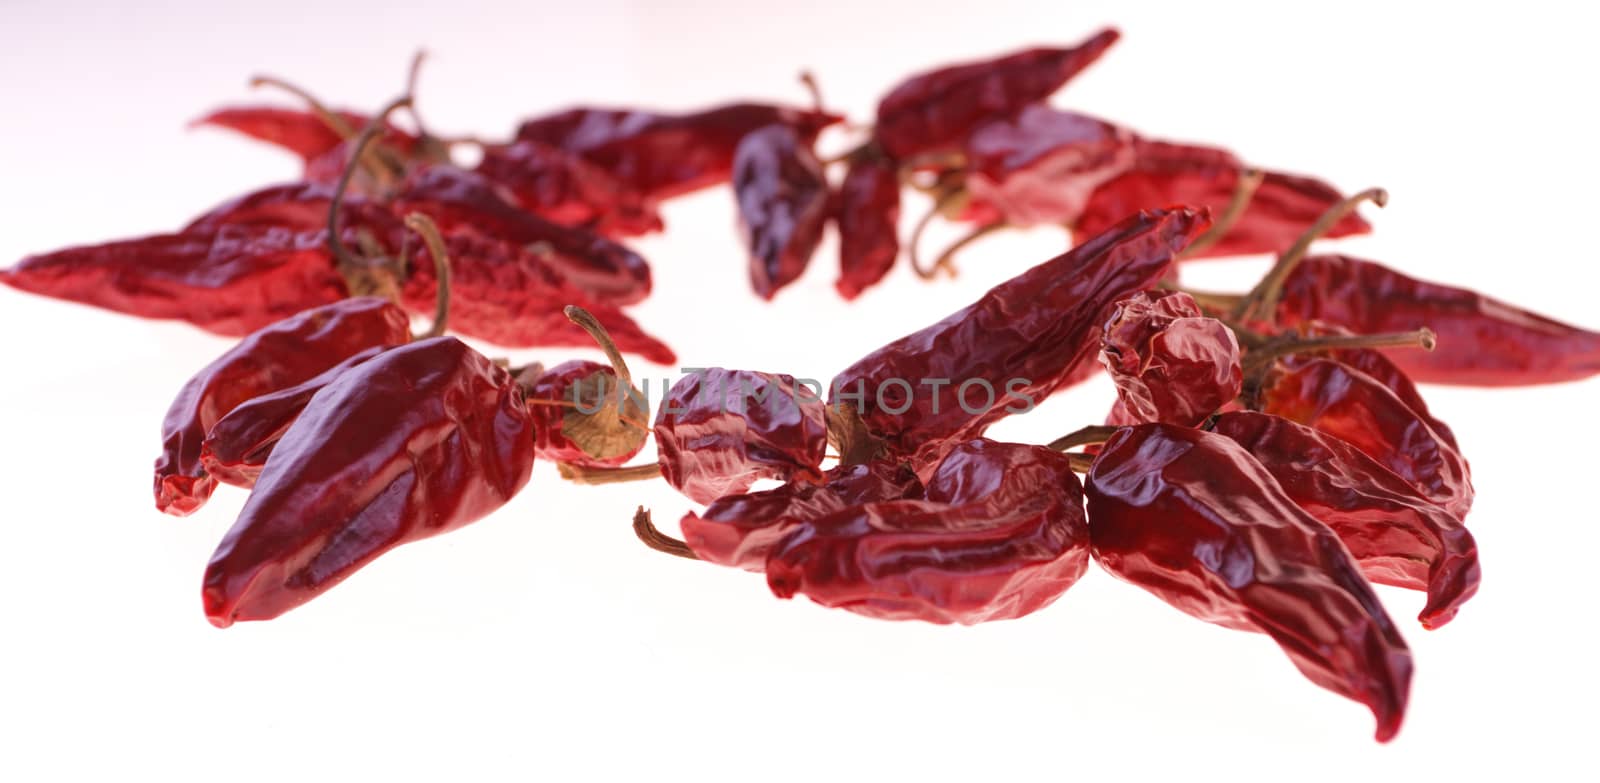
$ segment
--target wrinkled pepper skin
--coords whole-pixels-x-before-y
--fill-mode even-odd
[[[611,467],[627,464],[638,452],[639,448],[610,457],[598,458],[590,455],[563,433],[564,419],[573,408],[558,405],[536,404],[540,401],[577,404],[580,391],[587,388],[592,395],[603,385],[603,390],[612,395],[617,393],[618,381],[610,365],[586,360],[573,360],[541,372],[526,389],[529,411],[535,422],[536,456],[546,461],[592,467]]]
[[[772,124],[748,134],[737,146],[733,162],[732,185],[739,209],[739,220],[749,254],[749,269],[753,290],[769,301],[777,291],[800,277],[808,266],[829,217],[830,190],[825,173],[811,148],[792,127]]]
[[[977,440],[960,444],[947,455],[927,484],[923,499],[880,502],[854,506],[801,523],[769,554],[766,571],[769,587],[780,599],[802,594],[822,605],[881,619],[970,624],[1023,617],[1054,602],[1085,573],[1089,557],[1089,532],[1085,517],[1082,488],[1066,457],[1045,447]]]
[[[1388,389],[1432,428],[1442,441],[1459,452],[1460,448],[1451,428],[1431,413],[1429,406],[1410,377],[1383,352],[1373,349],[1340,349],[1316,354],[1332,359],[1370,376]],[[1316,321],[1299,324],[1296,331],[1305,336],[1350,335],[1354,333],[1344,328]]]
[[[1337,534],[1301,509],[1284,493],[1270,473],[1240,445],[1222,435],[1161,424],[1147,424],[1119,431],[1096,458],[1085,485],[1094,558],[1112,574],[1150,592],[1175,607],[1206,622],[1268,634],[1312,682],[1370,707],[1377,721],[1376,740],[1386,742],[1399,731],[1407,700],[1413,661],[1408,648]]]
[[[985,224],[1000,222],[1019,228],[1042,224],[1070,226],[1078,221],[1096,188],[1133,167],[1136,157],[1133,133],[1114,125],[1083,115],[1034,104],[1013,118],[981,125],[965,142],[966,163],[962,182],[970,198],[959,219]]]
[[[393,547],[462,527],[500,507],[528,482],[534,460],[533,426],[518,386],[507,372],[454,338],[440,337],[393,349],[351,370],[318,392],[274,449],[234,527],[228,531],[206,568],[202,593],[205,614],[214,625],[225,628],[238,620],[269,620],[318,596]]]
[[[389,346],[373,346],[353,355],[329,369],[306,381],[262,394],[239,404],[220,418],[210,429],[201,445],[200,463],[206,474],[223,483],[246,488],[253,487],[273,448],[316,393],[346,372],[382,353]]]
[[[1219,215],[1233,199],[1239,176],[1246,165],[1231,153],[1221,149],[1138,139],[1135,143],[1135,163],[1132,169],[1095,189],[1073,230],[1088,236],[1099,232],[1135,211],[1177,204],[1206,207]],[[1186,259],[1280,252],[1290,245],[1326,211],[1345,197],[1337,189],[1316,179],[1267,171],[1244,213],[1218,242]],[[1322,236],[1330,238],[1369,233],[1370,225],[1353,211]]]
[[[1397,350],[1385,354],[1417,382],[1497,387],[1567,382],[1600,374],[1600,333],[1565,324],[1469,290],[1412,278],[1379,264],[1340,255],[1308,256],[1293,270],[1285,282],[1277,316],[1281,322],[1292,324],[1314,319],[1338,324],[1359,332],[1403,331],[1427,326],[1437,334],[1437,347],[1432,352]]]
[[[300,384],[368,349],[398,346],[409,342],[409,320],[403,310],[377,298],[353,298],[312,309],[256,331],[200,371],[187,382],[169,407],[162,425],[163,449],[155,464],[154,492],[158,509],[179,516],[192,513],[207,501],[217,482],[201,464],[202,446],[209,432],[226,414],[253,398]]]
[[[1209,429],[1240,444],[1258,460],[1299,507],[1336,532],[1372,582],[1425,591],[1429,597],[1418,619],[1429,630],[1441,627],[1455,616],[1462,604],[1476,593],[1481,579],[1476,545],[1470,533],[1456,518],[1420,494],[1405,481],[1345,441],[1278,417],[1247,410],[1219,415]]]
[[[989,60],[948,66],[905,79],[885,96],[878,105],[874,137],[891,158],[903,161],[913,156],[959,145],[978,125],[998,117],[1011,117],[1030,105],[1043,101],[1099,58],[1120,38],[1119,31],[1106,28],[1075,47],[1030,49]]]
[[[767,491],[727,495],[712,502],[703,512],[685,514],[680,523],[685,541],[701,560],[757,572],[764,570],[770,551],[800,524],[853,506],[884,501],[916,499],[922,497],[923,486],[909,469],[887,460],[838,467],[826,471],[821,482],[795,481]]]
[[[263,188],[229,200],[194,219],[183,231],[188,232],[216,230],[226,226],[243,226],[278,227],[298,231],[316,231],[326,228],[334,190],[333,186],[319,183],[295,182]],[[388,243],[397,252],[403,229],[401,218],[396,216],[386,207],[353,194],[348,194],[341,202],[340,222],[343,228],[370,231],[375,238]]]
[[[1116,227],[989,290],[978,301],[935,324],[884,346],[835,376],[829,404],[840,408],[853,406],[869,434],[890,454],[908,456],[921,467],[931,467],[950,445],[979,436],[989,424],[1009,414],[1023,411],[1083,375],[1080,367],[1099,349],[1099,332],[1108,308],[1119,300],[1157,283],[1177,253],[1209,225],[1205,214],[1186,209],[1134,214]],[[979,380],[994,390],[993,404],[984,410],[987,395]]]
[[[450,330],[510,348],[558,346],[593,347],[593,337],[565,317],[563,307],[574,304],[590,310],[606,327],[619,349],[659,364],[673,365],[677,358],[669,347],[649,334],[617,307],[594,300],[585,292],[566,284],[526,248],[460,231],[444,238],[451,265]],[[437,298],[437,285],[431,253],[424,247],[417,254],[410,274],[401,291],[401,303],[409,310],[422,315],[433,314]]]
[[[190,127],[213,126],[233,131],[262,142],[283,148],[299,156],[307,163],[332,151],[345,140],[317,115],[309,111],[265,106],[245,106],[219,109],[192,122]],[[371,121],[368,116],[339,110],[338,115],[353,129],[358,131]],[[386,141],[408,148],[416,139],[390,126],[386,130]]]
[[[600,167],[566,151],[537,142],[524,141],[486,149],[475,172],[509,192],[522,209],[561,225],[586,228],[604,236],[634,236],[662,230],[663,225],[653,201],[618,181]]]
[[[546,144],[580,156],[601,167],[621,183],[657,201],[727,182],[731,174],[735,149],[746,134],[775,123],[794,127],[808,146],[823,129],[844,119],[840,115],[769,104],[739,103],[678,115],[626,109],[575,108],[524,122],[517,130],[516,139]]]
[[[644,259],[627,247],[585,229],[563,226],[529,213],[500,195],[495,186],[478,174],[450,166],[430,166],[414,171],[395,198],[394,208],[399,215],[418,210],[432,217],[446,234],[470,233],[529,249],[539,265],[550,268],[568,284],[599,301],[618,306],[636,303],[647,297],[652,287],[651,271]]]
[[[1185,427],[1197,426],[1240,394],[1244,378],[1235,334],[1220,321],[1204,316],[1198,304],[1187,294],[1174,291],[1144,291],[1118,302],[1102,329],[1100,358],[1117,388],[1125,413],[1138,422],[1160,422]]]
[[[792,376],[709,367],[675,382],[662,403],[653,429],[663,478],[696,503],[709,504],[724,496],[745,493],[757,479],[817,482],[823,478],[819,467],[827,447],[827,429],[823,402],[811,389],[799,387]]]
[[[898,168],[892,161],[879,154],[851,159],[838,193],[835,216],[840,246],[840,273],[834,287],[845,300],[853,300],[868,288],[878,283],[893,267],[900,250],[898,232],[901,210],[901,187]]]
[[[325,247],[325,232],[250,226],[226,226],[216,230],[154,236],[72,248],[28,257],[9,269],[0,270],[0,283],[28,292],[146,318],[182,320],[219,335],[240,337],[301,311],[345,298],[348,292]]]
[[[1346,441],[1396,474],[1428,498],[1462,520],[1470,509],[1474,494],[1467,460],[1393,392],[1372,377],[1334,360],[1311,357],[1294,357],[1272,372],[1254,397],[1253,409],[1297,422]]]

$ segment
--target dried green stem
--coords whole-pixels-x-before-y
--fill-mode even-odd
[[[341,175],[330,201],[328,220],[328,242],[330,251],[340,266],[352,270],[361,264],[344,244],[341,237],[340,215],[344,198],[364,151],[384,128],[387,116],[402,107],[410,105],[411,100],[408,94],[392,101],[365,127],[355,141],[350,161]]]
[[[633,521],[633,528],[636,535],[645,545],[657,551],[687,559],[698,560],[699,558],[685,542],[667,535],[653,525],[650,511],[641,505],[636,511]]]
[[[433,322],[427,331],[414,338],[423,339],[441,336],[447,328],[450,306],[451,265],[442,236],[435,222],[426,214],[414,211],[405,217],[405,225],[419,235],[428,248],[433,261],[437,286],[436,299],[436,309]]]
[[[1048,448],[1064,452],[1077,447],[1103,443],[1111,438],[1120,428],[1115,426],[1107,425],[1088,425],[1057,439],[1048,444]]]
[[[609,468],[560,463],[557,470],[563,478],[574,483],[588,485],[598,485],[651,480],[662,476],[659,463],[649,463],[640,465],[616,468]]]
[[[1258,372],[1266,365],[1284,356],[1335,350],[1393,348],[1419,348],[1426,351],[1434,350],[1436,343],[1436,334],[1431,329],[1424,328],[1412,331],[1354,335],[1332,335],[1313,337],[1292,337],[1270,341],[1248,351],[1244,359],[1246,375]]]
[[[1331,207],[1284,252],[1280,255],[1272,268],[1243,299],[1234,311],[1234,319],[1247,322],[1254,320],[1271,322],[1285,282],[1307,253],[1312,243],[1365,202],[1369,201],[1380,208],[1387,204],[1389,194],[1381,188],[1371,188],[1358,193]]]
[[[1245,169],[1240,172],[1232,198],[1222,214],[1218,216],[1209,229],[1178,254],[1179,259],[1189,258],[1209,248],[1225,237],[1247,210],[1256,191],[1264,180],[1265,173],[1257,169]]]

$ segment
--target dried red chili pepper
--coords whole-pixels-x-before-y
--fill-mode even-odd
[[[1314,319],[1340,324],[1357,331],[1386,331],[1427,327],[1440,335],[1439,347],[1433,352],[1393,351],[1387,356],[1413,378],[1420,382],[1490,386],[1508,386],[1564,382],[1600,374],[1600,333],[1562,323],[1472,291],[1410,277],[1373,262],[1337,255],[1306,257],[1287,275],[1275,314],[1284,323],[1295,324]]]
[[[1173,291],[1144,291],[1118,302],[1102,329],[1100,358],[1115,384],[1125,413],[1137,422],[1159,422],[1188,427],[1195,427],[1238,396],[1244,383],[1239,348],[1233,332],[1220,321],[1205,316],[1190,295]]]
[[[530,141],[520,141],[508,145],[485,147],[482,159],[474,171],[508,191],[522,209],[561,225],[581,227],[605,236],[631,236],[659,231],[664,228],[654,201],[617,180],[605,170],[582,158],[555,147]]]
[[[1476,592],[1481,576],[1474,539],[1458,519],[1426,498],[1398,476],[1345,441],[1276,416],[1241,410],[1220,415],[1207,428],[1239,443],[1271,473],[1288,497],[1305,511],[1336,532],[1370,579],[1378,583],[1426,591],[1429,598],[1418,619],[1426,628],[1439,628],[1455,616],[1462,604]]]
[[[765,563],[769,587],[780,599],[802,594],[820,604],[882,619],[970,624],[1021,617],[1052,603],[1085,573],[1089,557],[1089,531],[1085,522],[1082,488],[1066,456],[1039,446],[1001,443],[979,439],[955,446],[931,475],[921,500],[894,500],[857,505],[793,525],[793,531],[773,547]]]
[[[824,472],[821,482],[793,481],[767,491],[726,495],[709,504],[703,512],[686,514],[680,523],[687,545],[700,558],[714,563],[761,572],[773,547],[793,531],[794,526],[854,506],[882,501],[914,499],[922,497],[922,485],[910,470],[886,460],[852,465],[841,465]]]
[[[751,131],[739,144],[734,155],[731,181],[739,208],[740,222],[750,255],[749,267],[752,286],[757,294],[768,301],[783,287],[797,279],[809,264],[829,216],[830,193],[826,175],[807,141],[792,126],[777,124]]]
[[[977,436],[996,419],[1027,408],[1081,375],[1080,367],[1098,348],[1099,330],[1107,307],[1132,293],[1155,285],[1177,252],[1206,227],[1207,217],[1191,209],[1134,214],[1116,227],[991,289],[980,300],[931,326],[893,342],[863,358],[834,378],[830,401],[830,432],[847,461],[860,461],[882,451],[912,457],[920,466],[931,467],[948,446]],[[968,401],[986,386],[984,405]]]
[[[525,121],[517,130],[516,139],[546,144],[580,156],[604,169],[620,182],[652,199],[662,200],[729,181],[736,148],[746,134],[774,123],[793,127],[807,145],[825,128],[842,120],[841,115],[768,104],[740,103],[679,115],[634,110],[583,107]]]
[[[408,317],[400,308],[376,298],[360,298],[338,301],[309,310],[256,331],[195,375],[181,390],[169,408],[163,422],[163,453],[155,464],[155,496],[158,509],[176,515],[186,515],[198,509],[210,495],[217,482],[201,465],[202,445],[208,433],[226,414],[250,399],[305,382],[366,349],[404,345],[410,338]]]
[[[1221,149],[1138,139],[1134,142],[1135,162],[1132,169],[1094,189],[1073,229],[1084,234],[1096,234],[1134,211],[1179,203],[1220,211],[1232,201],[1240,186],[1241,174],[1248,168],[1231,153]],[[1247,205],[1224,236],[1185,259],[1280,251],[1343,197],[1330,185],[1312,178],[1266,171]],[[1326,235],[1334,237],[1368,233],[1371,226],[1353,211],[1331,226]]]
[[[1034,104],[1015,116],[980,125],[964,143],[965,164],[959,171],[966,201],[959,213],[962,220],[983,224],[1002,222],[1012,226],[1025,227],[1040,224],[1072,225],[1077,221],[1096,188],[1134,166],[1136,158],[1135,137],[1131,132],[1096,118]]]
[[[901,184],[897,165],[879,152],[870,150],[850,158],[845,176],[838,192],[835,216],[839,235],[840,251],[840,275],[835,284],[836,291],[847,300],[853,300],[867,288],[879,282],[892,268],[899,253],[898,229],[900,214]]]
[[[348,372],[318,392],[274,449],[236,523],[223,539],[206,570],[202,594],[206,616],[221,628],[238,621],[271,619],[316,597],[393,547],[461,527],[500,507],[528,482],[534,459],[533,426],[519,389],[509,373],[455,339],[444,336],[394,348]]]
[[[819,466],[826,450],[827,432],[823,401],[810,389],[799,386],[793,376],[706,367],[675,383],[660,406],[654,428],[661,474],[670,484],[698,503],[709,504],[724,496],[744,493],[759,478],[816,482],[823,480]]]
[[[1100,57],[1121,37],[1117,30],[1106,28],[1075,47],[1031,49],[984,61],[949,66],[914,76],[901,82],[879,102],[874,137],[891,158],[904,161],[913,156],[951,147],[963,141],[980,123],[1014,115],[1030,105],[1044,100]]]
[[[340,109],[332,115],[342,127],[336,130],[326,116],[313,111],[264,106],[240,106],[218,109],[190,123],[191,127],[211,126],[224,128],[263,142],[283,148],[299,156],[306,163],[325,155],[356,134],[372,120],[369,116]],[[391,142],[403,146],[414,137],[390,125],[385,134]]]
[[[1451,428],[1431,413],[1430,408],[1412,379],[1381,351],[1370,348],[1347,348],[1338,350],[1321,351],[1317,354],[1337,361],[1369,376],[1391,391],[1435,432],[1444,443],[1459,451],[1459,446]],[[1344,328],[1318,322],[1306,322],[1298,325],[1296,332],[1304,339],[1335,336],[1358,337]],[[1437,343],[1432,350],[1438,350]]]
[[[535,422],[536,456],[566,466],[609,467],[624,464],[641,450],[648,438],[648,399],[634,386],[628,366],[606,329],[594,315],[580,307],[564,307],[564,317],[587,333],[606,355],[609,365],[588,361],[571,361],[546,370],[536,365],[517,372]]]
[[[217,230],[226,226],[247,226],[308,231],[325,230],[336,193],[336,185],[298,182],[266,187],[229,200],[194,219],[183,229],[184,233]],[[347,194],[339,199],[340,225],[359,233],[364,231],[386,244],[398,244],[401,233],[399,218],[387,206],[365,198]]]
[[[1186,613],[1226,627],[1266,633],[1281,646],[1302,673],[1318,685],[1369,706],[1377,720],[1376,740],[1389,741],[1399,729],[1406,705],[1412,662],[1408,648],[1337,535],[1296,505],[1267,470],[1240,445],[1221,435],[1163,424],[1148,424],[1124,429],[1105,444],[1085,482],[1094,558],[1113,574],[1148,591]]]

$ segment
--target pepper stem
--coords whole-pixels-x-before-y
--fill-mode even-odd
[[[909,240],[908,257],[913,270],[919,278],[926,280],[932,279],[942,268],[937,264],[932,267],[923,267],[920,261],[920,244],[923,233],[936,215],[940,214],[964,194],[964,190],[958,186],[950,186],[938,195],[929,210],[918,220]],[[939,259],[948,265],[949,249]],[[948,274],[953,274],[952,267],[944,266]]]
[[[405,216],[405,225],[420,236],[426,245],[433,260],[437,287],[435,316],[432,324],[427,331],[413,338],[419,340],[441,336],[446,330],[450,309],[451,266],[444,242],[436,223],[426,213],[414,212]]]
[[[568,463],[558,463],[558,471],[562,478],[577,484],[596,485],[645,481],[661,477],[661,469],[659,463],[650,463],[633,466],[614,468],[584,466]]]
[[[1436,345],[1436,334],[1427,327],[1412,331],[1354,335],[1331,335],[1305,338],[1295,337],[1271,341],[1251,350],[1246,354],[1244,362],[1247,375],[1284,356],[1298,354],[1347,349],[1406,348],[1420,348],[1426,351],[1433,351]]]
[[[683,558],[695,560],[700,559],[685,542],[667,535],[654,526],[649,509],[639,506],[634,516],[633,528],[636,535],[645,545],[657,551]]]
[[[1204,234],[1199,237],[1178,254],[1178,260],[1190,258],[1214,245],[1227,235],[1247,210],[1255,193],[1264,180],[1265,173],[1258,169],[1245,169],[1240,172],[1232,198],[1223,212]]]
[[[1053,450],[1064,452],[1077,447],[1103,443],[1110,439],[1121,427],[1106,425],[1088,425],[1055,440],[1046,446]]]
[[[814,74],[808,70],[802,70],[799,75],[799,79],[809,92],[813,105],[813,111],[820,114],[825,113],[823,98],[819,83]]]
[[[954,256],[967,246],[988,235],[1006,227],[1005,221],[996,221],[976,228],[946,247],[935,260],[929,272],[930,275],[942,270],[950,277],[956,277],[957,271],[953,263]]]
[[[363,266],[344,244],[341,237],[340,214],[344,198],[364,151],[383,128],[388,115],[399,108],[410,105],[410,95],[391,101],[362,131],[355,141],[350,161],[341,175],[330,200],[328,220],[328,246],[339,267],[349,273]]]
[[[1234,312],[1234,318],[1241,321],[1256,320],[1271,322],[1284,284],[1291,273],[1305,257],[1312,243],[1365,202],[1369,201],[1380,208],[1387,204],[1388,194],[1383,188],[1370,188],[1354,195],[1331,207],[1284,252],[1264,277],[1247,293]]]
[[[595,341],[606,356],[621,384],[632,387],[631,374],[623,357],[603,326],[593,314],[580,306],[569,305],[564,308],[564,314],[570,321],[586,331]]]
[[[1094,456],[1079,452],[1072,452],[1067,454],[1071,468],[1074,472],[1087,474],[1093,466]]]
[[[417,87],[421,69],[427,57],[427,51],[420,49],[414,53],[408,69],[405,94],[414,98],[417,94]],[[426,138],[432,136],[427,131],[420,115],[414,105],[409,106],[409,112],[415,125],[418,136]]]
[[[340,115],[330,109],[308,91],[292,83],[280,78],[266,75],[259,75],[251,78],[248,85],[253,88],[268,87],[275,88],[291,94],[306,104],[309,111],[324,123],[327,127],[344,140],[348,140],[357,135],[358,131]]]

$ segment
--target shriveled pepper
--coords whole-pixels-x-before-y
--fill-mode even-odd
[[[1426,591],[1428,598],[1418,620],[1429,629],[1441,627],[1456,615],[1461,605],[1476,592],[1481,578],[1475,540],[1458,519],[1426,498],[1398,476],[1345,441],[1276,416],[1247,411],[1221,413],[1207,428],[1240,444],[1270,472],[1288,497],[1305,511],[1336,532],[1373,582]]]
[[[740,142],[734,155],[731,179],[748,252],[751,283],[757,295],[770,300],[778,290],[797,279],[807,268],[829,217],[830,190],[824,170],[809,145],[793,127],[777,123],[753,131]]]
[[[648,437],[648,400],[633,384],[631,372],[608,331],[594,314],[578,306],[567,306],[563,312],[569,322],[586,332],[607,356],[609,365],[588,361],[569,361],[548,370],[536,365],[517,372],[535,422],[536,456],[565,466],[609,467],[624,464],[642,449]]]
[[[1413,663],[1407,646],[1337,534],[1296,505],[1267,470],[1239,444],[1218,434],[1163,424],[1148,424],[1124,429],[1111,438],[1093,464],[1086,483],[1090,531],[1095,559],[1112,574],[1148,591],[1186,613],[1226,627],[1265,633],[1281,646],[1302,673],[1317,684],[1370,707],[1377,721],[1376,739],[1382,743],[1392,739],[1402,724]]]
[[[604,169],[576,155],[552,146],[531,141],[520,141],[509,145],[487,147],[474,171],[510,192],[521,209],[562,225],[586,228],[604,236],[630,236],[660,231],[663,225],[653,200],[617,180]]]
[[[366,350],[404,345],[410,339],[408,315],[396,306],[375,298],[354,298],[314,308],[256,331],[195,375],[177,395],[163,421],[163,453],[155,464],[155,496],[158,509],[176,515],[188,515],[204,504],[217,483],[201,464],[202,446],[210,430],[233,409],[253,398],[300,384]]]
[[[1413,278],[1374,262],[1338,255],[1305,257],[1286,277],[1275,316],[1288,325],[1314,319],[1338,324],[1360,332],[1392,331],[1427,327],[1439,335],[1439,345],[1433,352],[1393,351],[1387,355],[1411,377],[1420,382],[1485,386],[1514,386],[1579,380],[1600,373],[1600,333],[1569,325],[1469,290]]]
[[[202,593],[205,614],[214,625],[225,628],[238,620],[269,620],[323,593],[389,549],[466,525],[504,504],[528,482],[534,459],[533,426],[519,388],[510,374],[454,338],[441,337],[397,347],[357,367],[318,392],[274,449],[237,521],[223,539],[206,569]]]
[[[966,197],[959,219],[982,224],[1003,223],[1021,228],[1038,224],[1074,225],[1097,187],[1131,168],[1136,160],[1135,137],[1131,132],[1096,118],[1034,104],[1013,117],[980,125],[964,143],[965,163],[961,170],[961,185]],[[1177,199],[1167,203],[1185,203]]]
[[[1103,327],[1100,358],[1117,387],[1119,401],[1135,422],[1164,422],[1180,426],[1196,426],[1239,395],[1244,380],[1238,343],[1233,332],[1220,321],[1205,316],[1190,295],[1173,291],[1150,291],[1137,293],[1118,303]]]
[[[901,186],[898,167],[878,150],[871,149],[851,158],[844,179],[836,195],[836,218],[840,247],[840,274],[834,288],[847,300],[855,299],[867,288],[876,284],[892,269],[900,250],[898,231],[900,215]]]
[[[830,433],[847,461],[861,461],[883,453],[910,457],[921,469],[932,467],[947,447],[980,435],[989,424],[1011,413],[1023,411],[1081,375],[1080,368],[1099,348],[1099,330],[1107,309],[1117,301],[1158,282],[1176,254],[1208,225],[1203,212],[1178,209],[1135,214],[1110,230],[993,288],[974,303],[937,323],[876,350],[835,376],[830,399]]]
[[[963,141],[978,125],[996,118],[1010,117],[1049,96],[1098,59],[1120,38],[1118,30],[1106,28],[1074,47],[1035,48],[984,61],[948,66],[905,79],[879,102],[873,136],[890,157],[903,161],[914,156],[953,147]]]

